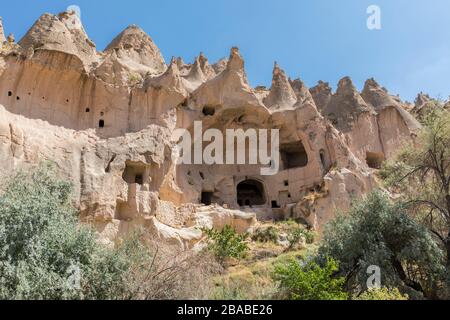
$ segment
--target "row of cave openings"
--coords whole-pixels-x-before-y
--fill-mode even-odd
[[[237,185],[237,191],[236,189],[237,197],[237,202],[240,207],[249,206],[247,207],[265,205],[266,203],[265,189],[263,183],[257,180],[250,179],[242,182]],[[201,195],[201,203],[204,205],[212,205],[214,198],[214,193],[212,192],[203,191]]]
[[[260,181],[255,179],[248,179],[239,183],[236,188],[237,204],[241,207],[250,207],[265,206],[267,203],[266,193],[264,184]],[[201,195],[201,203],[204,205],[211,205],[215,199],[214,198],[214,193],[204,191]],[[272,209],[276,209],[281,208],[277,200],[272,200],[271,205]],[[282,191],[279,195],[284,194],[287,198],[291,198],[290,192],[286,191]],[[285,186],[289,186],[289,181],[284,181]]]
[[[105,126],[105,120],[103,119],[104,115],[104,111],[100,113],[101,118],[99,119],[98,126],[100,128],[104,128]],[[7,94],[8,97],[13,97],[13,93],[12,91],[8,91]],[[18,94],[15,99],[17,100],[15,101],[20,101],[21,99],[21,98]],[[90,113],[90,108],[86,108],[85,111],[86,113]],[[70,103],[70,99],[66,99],[65,101],[66,103]],[[46,97],[44,96],[43,95],[42,100],[46,100]],[[31,92],[28,92],[28,95],[31,96]]]

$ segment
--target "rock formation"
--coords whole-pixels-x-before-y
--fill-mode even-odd
[[[373,171],[405,142],[411,141],[420,125],[405,109],[400,100],[391,96],[373,80],[368,80],[361,95],[347,77],[340,81],[336,93],[324,82],[309,90],[300,79],[292,80],[275,64],[271,90],[260,87],[254,90],[248,83],[243,59],[237,48],[232,48],[229,58],[210,65],[203,53],[191,64],[185,64],[181,58],[174,59],[167,65],[153,40],[136,26],[129,27],[113,40],[104,52],[98,52],[86,33],[78,17],[71,12],[58,15],[43,14],[19,43],[0,52],[0,159],[3,164],[0,170],[0,177],[4,178],[17,169],[30,167],[45,159],[55,162],[63,175],[73,183],[75,188],[74,203],[80,211],[82,222],[94,224],[104,242],[111,243],[138,227],[144,227],[149,235],[183,248],[195,246],[202,238],[200,227],[220,228],[228,224],[243,232],[250,230],[258,219],[302,219],[319,231],[338,209],[347,209],[354,197],[360,197],[377,186]],[[244,164],[228,165],[200,165],[178,164],[172,132],[176,129],[194,130],[194,121],[202,121],[203,129],[213,128],[223,133],[228,129],[280,129],[280,171],[274,175],[261,175],[261,165]]]
[[[3,27],[3,22],[1,18],[0,19],[0,44],[3,44],[6,40],[6,39]]]

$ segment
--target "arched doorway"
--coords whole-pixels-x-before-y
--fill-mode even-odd
[[[256,180],[246,180],[238,184],[237,189],[237,201],[240,206],[257,206],[266,204],[266,199],[264,185],[260,182]]]

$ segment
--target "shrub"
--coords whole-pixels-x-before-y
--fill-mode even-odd
[[[406,295],[402,295],[398,289],[397,288],[391,289],[385,287],[381,287],[383,288],[370,289],[366,291],[359,296],[353,299],[354,300],[375,300],[388,301],[392,301],[396,300],[401,301],[409,300],[409,297]]]
[[[347,293],[343,291],[343,287],[345,280],[344,278],[335,278],[334,275],[338,269],[338,264],[332,259],[328,260],[323,268],[313,261],[307,263],[303,267],[297,260],[291,259],[286,263],[275,266],[274,279],[280,282],[280,297],[295,300],[346,300],[348,297]]]
[[[437,284],[444,282],[445,268],[445,255],[443,251],[436,243],[428,230],[410,218],[401,204],[392,204],[385,194],[378,191],[369,195],[367,199],[353,205],[348,216],[339,216],[326,227],[323,240],[319,252],[319,261],[323,262],[329,257],[339,261],[342,274],[347,276],[347,288],[352,291],[359,292],[366,290],[367,273],[368,267],[374,265],[379,267],[382,271],[382,284],[389,287],[406,288],[429,297],[433,296]]]
[[[314,233],[301,227],[293,227],[288,233],[287,239],[289,243],[289,245],[288,249],[291,250],[296,246],[302,241],[304,241],[308,244],[312,244],[314,241],[314,237],[315,239]]]
[[[258,228],[252,236],[252,240],[254,241],[266,243],[269,242],[277,243],[278,241],[279,236],[278,231],[275,227],[271,226],[270,226],[266,228]]]
[[[147,255],[145,259],[141,259],[138,263],[134,262],[124,276],[126,288],[117,298],[123,300],[165,300],[169,299],[180,300],[205,299],[211,297],[212,285],[211,281],[212,277],[222,272],[222,268],[212,256],[206,252],[200,253],[196,253],[189,251],[174,251],[172,247],[163,247],[154,243],[147,243],[145,248],[150,248],[151,255]]]
[[[120,280],[129,263],[118,251],[108,250],[97,245],[95,235],[91,228],[84,226],[79,226],[75,211],[70,204],[71,184],[58,179],[52,166],[46,163],[30,173],[20,172],[8,182],[4,192],[0,197],[0,299],[107,299],[112,297],[113,290],[120,286]]]
[[[231,226],[227,225],[220,231],[212,229],[205,229],[204,232],[206,233],[209,243],[208,247],[213,253],[222,264],[227,258],[231,258],[240,259],[244,257],[248,250],[248,246],[245,242],[247,235],[239,235]]]
[[[132,86],[139,84],[142,80],[142,76],[140,74],[136,73],[130,73],[128,77],[128,83],[131,87]]]

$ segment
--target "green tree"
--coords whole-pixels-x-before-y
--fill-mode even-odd
[[[339,269],[338,264],[334,259],[328,259],[323,267],[319,266],[316,262],[312,261],[303,266],[296,259],[291,259],[287,262],[276,266],[275,269],[274,279],[280,282],[280,286],[281,296],[293,300],[347,300],[348,294],[342,289],[346,279],[342,277],[338,278],[334,276]]]
[[[44,165],[30,173],[20,172],[9,182],[0,198],[0,299],[109,299],[114,297],[120,290],[122,276],[129,266],[129,262],[123,249],[113,250],[102,247],[97,244],[94,232],[90,228],[79,225],[70,199],[72,188],[70,184],[56,177],[53,168],[49,165]]]
[[[399,204],[392,204],[384,193],[378,192],[371,193],[366,199],[354,205],[347,216],[339,216],[326,227],[323,240],[319,250],[318,260],[324,262],[329,256],[340,262],[341,272],[346,278],[346,286],[349,291],[357,292],[366,291],[366,282],[369,276],[367,272],[369,266],[375,265],[381,269],[381,281],[384,286],[403,288],[421,293],[428,297],[435,297],[437,284],[442,280],[445,273],[445,255],[442,249],[437,245],[429,231],[410,217],[403,206]]]
[[[443,109],[436,109],[427,116],[424,122],[424,127],[417,140],[413,145],[408,146],[393,160],[386,163],[382,169],[381,174],[387,185],[399,194],[408,206],[408,211],[432,231],[446,249],[447,257],[447,265],[450,265],[450,113]]]
[[[220,262],[224,262],[228,258],[232,258],[239,259],[243,258],[248,250],[248,247],[245,241],[247,237],[247,234],[240,235],[235,231],[236,230],[227,224],[222,230],[206,229],[204,231],[208,237],[209,243],[208,247],[214,254]]]

